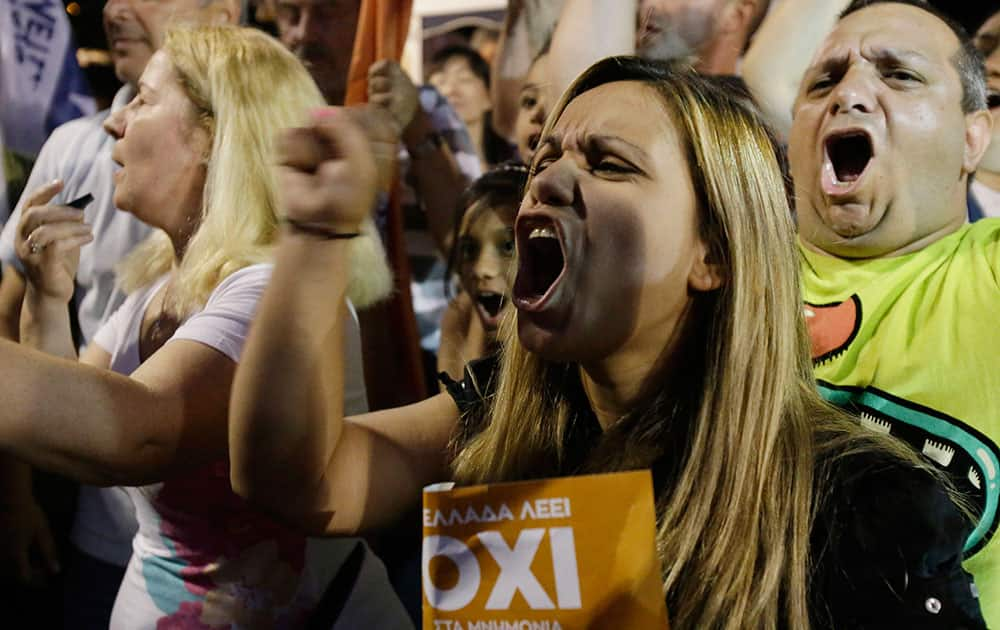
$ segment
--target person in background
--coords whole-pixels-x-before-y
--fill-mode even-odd
[[[510,300],[513,261],[515,252],[513,225],[528,178],[528,168],[520,163],[510,162],[501,165],[482,176],[464,194],[455,218],[455,238],[448,266],[449,283],[453,273],[458,273],[459,293],[452,300],[442,320],[442,341],[437,361],[438,372],[444,372],[454,379],[461,379],[465,364],[495,353],[498,349],[496,334],[502,316]]]
[[[483,171],[514,157],[513,149],[508,141],[494,130],[491,120],[492,104],[491,100],[489,64],[472,48],[460,45],[447,47],[433,54],[428,80],[448,101],[464,122],[480,160]]]
[[[519,156],[524,163],[530,164],[537,149],[542,127],[548,114],[550,91],[548,83],[548,49],[546,45],[532,62],[519,89],[517,112],[514,125],[514,136]]]
[[[45,204],[52,209],[89,193],[94,200],[84,208],[83,219],[91,226],[95,242],[81,248],[72,295],[67,299],[73,325],[75,350],[82,353],[106,319],[124,302],[125,295],[115,284],[115,267],[152,229],[133,215],[116,211],[113,200],[115,165],[111,157],[114,140],[101,126],[109,115],[122,109],[135,95],[137,83],[149,59],[161,43],[165,29],[171,23],[235,23],[239,16],[239,4],[231,0],[165,0],[161,2],[110,0],[103,7],[104,27],[116,76],[124,83],[109,109],[58,127],[46,142],[31,173],[23,195],[0,237],[0,260],[4,266],[0,286],[0,337],[17,341],[20,337],[20,318],[26,287],[23,263],[15,249],[16,229],[34,191],[58,179],[62,184]],[[0,455],[0,498],[4,503],[0,518],[7,533],[1,540],[7,565],[16,567],[22,581],[36,583],[62,568],[65,572],[63,611],[68,625],[78,628],[107,628],[110,612],[132,550],[132,539],[137,527],[131,502],[120,487],[99,488],[84,484],[80,489],[67,548],[62,547],[63,516],[51,523],[43,508],[64,510],[54,498],[67,494],[64,482],[42,473],[35,484],[42,496],[36,496],[29,467],[5,453]],[[36,610],[58,611],[60,607],[40,608]]]
[[[609,55],[634,54],[647,59],[665,60],[686,59],[700,72],[711,75],[734,75],[738,73],[739,61],[768,10],[770,0],[580,0],[566,0],[552,38],[549,65],[549,72],[554,98],[584,69],[596,60]]]
[[[120,266],[120,282],[129,295],[77,359],[64,303],[71,293],[80,246],[94,238],[78,209],[45,205],[61,186],[53,183],[33,192],[17,227],[16,246],[28,279],[21,324],[22,344],[0,343],[4,407],[0,413],[0,446],[34,465],[94,484],[127,486],[139,523],[127,572],[117,597],[109,626],[131,630],[198,625],[300,628],[316,608],[325,587],[352,552],[356,541],[313,541],[248,506],[231,492],[227,467],[226,418],[231,381],[257,301],[270,276],[271,245],[280,230],[296,230],[313,239],[330,236],[314,226],[280,222],[277,184],[271,161],[274,131],[300,124],[307,110],[323,106],[322,97],[305,68],[277,41],[259,31],[228,26],[168,30],[161,49],[148,60],[134,100],[104,121],[114,139],[115,205],[157,228]],[[369,557],[349,587],[342,615],[354,620],[345,627],[405,627],[406,621],[378,563]],[[351,298],[361,305],[379,293],[369,285],[387,275],[374,225],[369,220],[351,242],[351,259],[325,273],[343,277],[352,287]],[[349,364],[345,404],[366,410],[357,326],[349,303],[339,304],[350,323],[343,333]],[[380,572],[384,590],[376,591]]]
[[[977,48],[984,55],[986,66],[987,94],[987,104],[993,119],[993,133],[991,142],[971,182],[968,200],[970,220],[974,221],[984,217],[1000,217],[1000,10],[986,20],[978,31],[974,40]]]
[[[442,289],[454,209],[464,189],[481,174],[480,161],[462,121],[441,94],[429,86],[416,87],[396,61],[379,60],[368,69],[369,101],[385,107],[392,115],[400,132],[400,155],[398,171],[402,185],[400,195],[409,268],[409,287],[425,375],[432,375],[439,338],[439,323],[448,301]],[[277,31],[282,42],[304,62],[330,105],[344,104],[352,47],[363,0],[274,0]],[[368,391],[374,410],[417,399],[393,386],[408,376],[399,372],[399,346],[386,345],[384,331],[384,311],[361,313]],[[376,220],[383,232],[387,223],[388,197],[380,194]],[[420,384],[423,391],[435,383]]]
[[[856,413],[865,427],[900,438],[948,473],[978,519],[965,544],[965,568],[976,576],[986,621],[993,627],[1000,625],[1000,541],[995,533],[1000,515],[1000,341],[994,316],[1000,309],[1000,220],[967,223],[967,182],[985,154],[992,134],[981,55],[961,28],[920,0],[854,0],[809,63],[795,103],[789,151],[795,194],[806,319],[812,336],[812,354],[821,394]],[[912,595],[925,601],[929,612],[936,615],[941,596],[930,590]],[[908,499],[907,489],[878,497],[886,503]],[[913,518],[938,519],[933,505]],[[889,535],[892,541],[915,533],[906,527]]]
[[[885,627],[984,628],[972,583],[959,564],[968,524],[934,471],[897,442],[863,430],[819,397],[813,380],[801,310],[793,225],[774,143],[757,113],[719,81],[632,58],[618,57],[599,62],[574,83],[550,116],[515,226],[519,266],[512,294],[517,313],[502,322],[500,359],[481,363],[446,392],[412,406],[344,418],[340,308],[348,285],[325,270],[348,259],[347,243],[285,234],[278,243],[277,263],[235,378],[229,422],[232,484],[236,492],[317,534],[342,535],[379,528],[419,501],[422,486],[449,478],[472,484],[651,468],[656,492],[658,549],[672,628],[881,628]],[[376,186],[363,134],[340,113],[286,137],[280,156],[289,217],[351,234],[368,216]],[[940,615],[929,617],[924,600],[911,597],[928,589],[941,598]],[[906,488],[892,504],[878,499]],[[303,334],[288,337],[290,323]],[[925,518],[927,504],[939,511]]]
[[[44,4],[15,2],[5,2],[0,7],[0,68],[0,229],[4,225],[14,208],[8,205],[20,198],[34,162],[49,135],[60,125],[80,117],[92,115],[99,109],[88,78],[82,70],[77,52],[76,29],[69,15]]]

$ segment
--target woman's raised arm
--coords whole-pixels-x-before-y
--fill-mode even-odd
[[[349,238],[330,238],[334,234],[354,234],[374,204],[376,168],[363,132],[343,110],[324,110],[310,128],[286,131],[278,145],[282,190],[290,224],[278,241],[273,276],[261,303],[234,382],[229,429],[232,486],[237,493],[314,533],[352,533],[388,523],[420,497],[420,487],[445,475],[447,444],[459,415],[456,404],[445,394],[411,406],[344,419],[343,414],[343,322],[348,315],[345,299],[349,277]]]

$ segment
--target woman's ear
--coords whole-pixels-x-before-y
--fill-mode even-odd
[[[700,239],[695,251],[695,258],[688,277],[688,285],[691,290],[702,292],[706,292],[715,290],[722,286],[726,279],[726,272],[722,264],[718,262],[709,247]]]

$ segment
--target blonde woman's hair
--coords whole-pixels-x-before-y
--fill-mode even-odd
[[[163,47],[196,111],[200,123],[212,137],[200,217],[179,260],[167,235],[159,230],[132,251],[118,267],[119,282],[127,293],[148,285],[164,274],[177,269],[168,307],[179,315],[187,315],[203,307],[214,288],[231,273],[249,265],[269,261],[282,210],[274,161],[273,140],[281,129],[301,125],[308,110],[325,105],[321,94],[303,64],[277,40],[258,30],[231,26],[176,27],[167,32]],[[356,306],[364,307],[389,294],[392,284],[384,252],[372,220],[362,227],[363,236],[353,240],[349,297]]]
[[[564,439],[571,424],[587,410],[578,365],[549,362],[523,348],[516,336],[516,311],[510,311],[501,326],[502,352],[495,394],[489,398],[482,431],[467,440],[452,464],[455,477],[466,484],[577,473],[652,468],[657,481],[658,547],[672,628],[809,628],[808,592],[814,488],[824,483],[823,453],[873,449],[855,424],[823,401],[816,392],[802,317],[795,234],[775,142],[747,97],[733,96],[731,86],[677,68],[621,56],[600,61],[576,80],[551,113],[542,135],[547,136],[570,101],[587,90],[615,81],[639,81],[662,103],[679,136],[698,201],[700,233],[726,278],[721,289],[697,296],[682,332],[681,369],[654,369],[632,411],[606,430],[581,471],[563,471]],[[907,459],[905,450],[889,445],[889,449]]]

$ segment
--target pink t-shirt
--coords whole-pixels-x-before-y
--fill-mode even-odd
[[[177,474],[164,482],[126,489],[135,506],[140,529],[133,540],[133,554],[115,605],[110,627],[132,630],[144,628],[258,627],[299,628],[317,602],[326,583],[354,543],[346,540],[312,541],[249,506],[230,490],[228,462],[224,460]],[[212,347],[236,362],[240,356],[252,316],[269,279],[272,266],[260,264],[241,269],[223,280],[210,296],[203,310],[186,319],[167,343],[184,339]],[[139,334],[143,315],[153,297],[166,281],[166,276],[146,289],[133,293],[95,336],[94,342],[111,354],[111,370],[128,375],[139,366]],[[364,412],[364,392],[357,325],[352,319],[348,326],[348,364],[357,367],[344,376],[351,390],[349,406]]]

